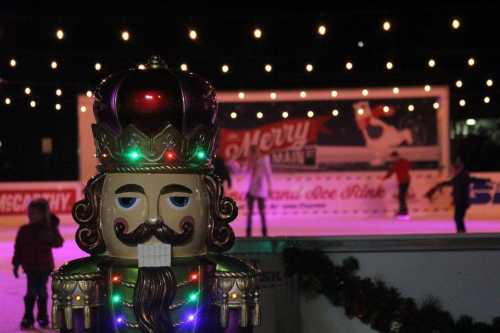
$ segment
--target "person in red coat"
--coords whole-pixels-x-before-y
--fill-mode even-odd
[[[50,212],[47,201],[43,199],[33,200],[29,205],[28,210],[29,223],[20,227],[16,237],[14,255],[12,260],[14,277],[19,278],[19,267],[22,267],[27,276],[27,292],[24,298],[25,308],[25,312],[21,324],[21,329],[29,329],[33,326],[34,320],[33,311],[35,300],[37,301],[38,314],[37,319],[39,325],[44,328],[48,326],[49,321],[47,311],[47,284],[49,276],[54,268],[54,262],[52,252],[52,248],[57,247],[61,247],[63,243],[63,239],[58,230],[59,218]]]
[[[411,178],[410,175],[411,162],[406,159],[401,157],[397,151],[393,151],[391,155],[393,162],[391,167],[386,174],[383,179],[384,180],[388,179],[392,174],[396,174],[399,190],[398,196],[399,200],[399,209],[397,213],[397,217],[403,217],[408,216],[408,210],[406,200]]]

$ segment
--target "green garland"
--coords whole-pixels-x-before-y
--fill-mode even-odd
[[[496,317],[491,324],[474,321],[470,316],[462,316],[458,320],[454,320],[451,314],[443,309],[436,298],[429,298],[419,305],[414,299],[401,296],[400,291],[393,287],[388,286],[382,281],[375,281],[369,278],[362,278],[355,274],[359,267],[358,261],[352,257],[345,259],[341,265],[335,265],[325,253],[319,250],[306,250],[295,248],[287,248],[283,254],[287,276],[297,276],[300,288],[307,296],[324,295],[335,306],[342,306],[348,319],[356,317],[376,331],[386,333],[500,333],[500,317]]]

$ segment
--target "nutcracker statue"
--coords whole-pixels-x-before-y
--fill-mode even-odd
[[[132,69],[111,75],[102,81],[95,93],[94,111],[96,122],[92,128],[99,163],[97,175],[88,182],[84,192],[85,198],[73,207],[73,216],[79,226],[76,235],[77,245],[91,256],[69,262],[53,274],[52,319],[54,328],[64,332],[152,332],[156,333],[183,332],[250,332],[260,321],[259,291],[257,284],[258,271],[244,261],[220,253],[232,247],[235,237],[229,224],[238,215],[234,200],[224,197],[221,180],[213,174],[212,162],[217,131],[217,103],[213,87],[198,75],[170,70],[159,57],[152,57],[142,69]]]

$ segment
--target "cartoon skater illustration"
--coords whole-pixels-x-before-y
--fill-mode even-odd
[[[367,147],[374,156],[370,163],[372,166],[382,165],[385,159],[393,149],[405,143],[409,145],[413,144],[413,137],[410,129],[399,129],[381,120],[380,117],[386,114],[389,115],[396,111],[392,108],[386,106],[380,110],[371,109],[369,102],[365,101],[361,101],[353,104],[353,110],[355,117],[356,123],[362,134]]]

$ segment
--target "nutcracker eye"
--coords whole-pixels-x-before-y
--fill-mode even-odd
[[[186,209],[189,206],[191,199],[189,196],[168,196],[167,199],[168,204],[175,209],[180,210]]]
[[[117,205],[120,209],[127,211],[132,209],[137,206],[140,201],[140,198],[134,197],[127,197],[123,196],[125,197],[120,197],[116,199]]]

